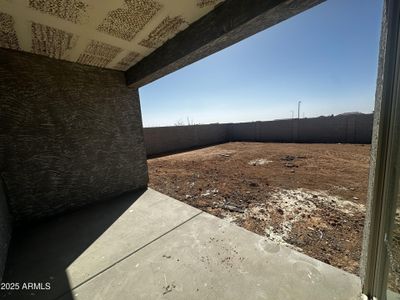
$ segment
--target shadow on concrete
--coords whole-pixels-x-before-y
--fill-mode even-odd
[[[146,190],[125,193],[108,201],[91,205],[74,212],[51,218],[36,224],[22,227],[16,230],[13,235],[5,272],[2,283],[19,283],[19,289],[5,291],[0,289],[0,297],[6,299],[55,299],[61,296],[65,299],[74,299],[69,279],[66,271],[69,266],[121,216]],[[29,283],[36,283],[36,287],[40,286],[46,290],[22,289]],[[86,270],[79,270],[83,276],[89,278],[94,274],[85,274]],[[50,289],[45,289],[50,283]]]

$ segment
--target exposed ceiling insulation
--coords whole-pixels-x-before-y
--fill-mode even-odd
[[[198,19],[214,9],[217,4],[224,0],[109,0],[105,1],[93,0],[0,0],[0,47],[24,51],[88,65],[125,71]]]

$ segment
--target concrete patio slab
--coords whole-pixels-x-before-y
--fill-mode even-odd
[[[294,299],[299,300],[322,299],[360,299],[361,286],[359,278],[285,247],[267,242],[265,238],[210,215],[202,213],[125,260],[83,285],[73,290],[73,299],[275,299]],[[68,294],[63,300],[70,299]]]
[[[201,211],[148,188],[147,191],[127,193],[108,202],[86,208],[42,223],[31,228],[22,230],[14,235],[7,263],[4,281],[9,282],[37,282],[41,283],[50,282],[52,288],[48,291],[16,291],[5,294],[2,290],[3,297],[26,300],[26,296],[36,296],[40,299],[53,299],[94,276],[158,238],[201,212]]]
[[[400,294],[394,292],[390,290],[387,290],[387,300],[400,300]]]
[[[128,194],[114,201],[71,214],[42,224],[14,240],[6,272],[6,282],[50,282],[52,289],[43,291],[27,290],[3,294],[6,299],[108,299],[289,299],[335,299],[340,300],[359,299],[361,290],[359,278],[285,247],[268,242],[265,238],[191,207],[150,189],[143,193]]]

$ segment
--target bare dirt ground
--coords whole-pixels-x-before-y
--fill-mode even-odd
[[[358,274],[367,189],[370,145],[334,144],[290,144],[268,143],[248,143],[238,142],[225,144],[148,160],[150,183],[150,187],[195,207],[236,224],[276,242],[284,244],[308,255],[349,272]]]

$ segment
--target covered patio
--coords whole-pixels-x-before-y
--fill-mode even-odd
[[[13,299],[26,299],[33,296],[43,299],[276,299],[359,299],[361,291],[360,278],[281,245],[270,242],[265,238],[150,189],[127,193],[114,199],[40,224],[17,233],[9,255],[5,278],[6,282],[49,282],[52,289],[41,291],[10,291],[4,295]]]
[[[266,239],[148,188],[148,175],[138,88],[157,79],[313,7],[324,0],[228,0],[224,1],[214,0],[120,0],[106,1],[84,0],[34,0],[18,1],[0,0],[0,175],[0,297],[7,299],[294,299],[360,299],[362,292],[371,298],[384,293],[386,287],[381,279],[388,266],[376,263],[388,259],[381,254],[390,224],[384,221],[394,219],[393,205],[395,197],[399,121],[398,98],[394,87],[398,82],[398,40],[400,7],[397,1],[387,0],[383,24],[379,73],[373,135],[369,199],[362,264],[365,268],[359,278]],[[392,176],[383,176],[390,171]]]

